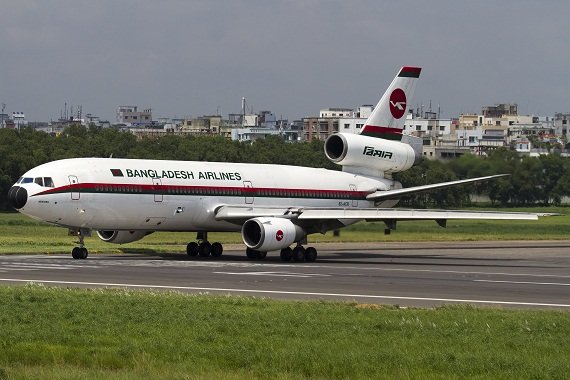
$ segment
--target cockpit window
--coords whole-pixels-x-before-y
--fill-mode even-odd
[[[20,183],[24,184],[27,183],[33,183],[35,179],[31,178],[22,177],[19,182]]]
[[[51,177],[37,177],[32,181],[42,187],[54,187],[53,181]]]
[[[44,186],[47,187],[52,187],[53,189],[54,185],[53,181],[51,177],[44,177]]]

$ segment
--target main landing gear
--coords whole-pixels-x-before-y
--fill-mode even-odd
[[[282,261],[290,261],[292,260],[296,262],[314,262],[317,257],[317,250],[313,247],[309,247],[305,248],[301,245],[297,245],[294,249],[288,247],[281,250],[280,255]]]
[[[288,262],[292,260],[296,262],[314,262],[317,257],[317,250],[313,247],[309,247],[305,248],[301,245],[298,245],[293,249],[289,247],[285,248],[280,251],[280,256],[282,261]],[[253,260],[261,260],[265,258],[268,252],[257,251],[247,247],[246,252],[248,259]]]
[[[72,249],[72,255],[73,259],[86,259],[88,256],[88,251],[86,247],[85,249],[84,242],[84,237],[90,235],[90,232],[82,229],[74,230],[70,229],[69,233],[73,235],[78,237],[79,241],[75,242],[80,245],[79,246]]]
[[[207,232],[198,232],[196,238],[197,242],[190,242],[187,246],[186,251],[189,256],[196,257],[194,256],[207,257],[211,256],[216,258],[221,256],[223,252],[223,248],[222,244],[218,242],[210,243],[207,238]]]

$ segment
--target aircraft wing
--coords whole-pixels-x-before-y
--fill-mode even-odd
[[[281,207],[220,206],[216,211],[215,217],[219,220],[224,220],[237,222],[256,217],[274,217],[303,220],[357,220],[380,221],[430,220],[434,220],[443,225],[446,220],[474,219],[487,220],[538,220],[538,215],[534,213],[454,210],[404,209],[384,208],[339,208]]]
[[[486,181],[500,177],[509,176],[509,174],[501,174],[497,175],[494,175],[447,182],[444,182],[426,185],[411,187],[401,189],[377,191],[368,195],[366,198],[369,200],[379,201],[383,200],[400,198],[404,196],[416,193],[420,193],[442,188],[455,186],[463,184]]]

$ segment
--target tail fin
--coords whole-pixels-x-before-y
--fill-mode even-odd
[[[401,69],[384,94],[361,130],[360,134],[368,136],[400,141],[402,138],[402,134],[409,104],[414,92],[417,80],[421,72],[421,68],[404,66]]]

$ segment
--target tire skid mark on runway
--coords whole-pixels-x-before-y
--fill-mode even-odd
[[[257,294],[271,294],[324,297],[334,297],[356,299],[369,299],[402,300],[453,303],[488,304],[493,305],[532,306],[570,308],[570,304],[525,302],[519,301],[491,300],[463,299],[430,297],[418,297],[364,294],[329,293],[319,292],[310,292],[290,291],[247,289],[216,288],[206,287],[173,286],[165,285],[137,284],[108,283],[67,281],[46,280],[36,279],[18,279],[0,278],[2,282],[50,284],[105,287],[161,289],[212,292],[236,293]]]

